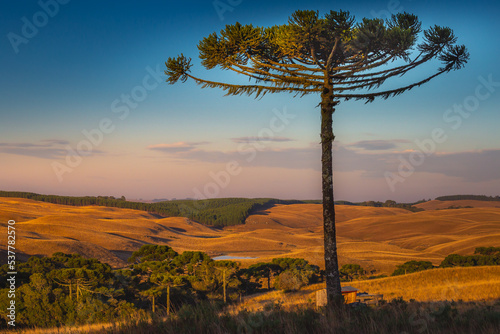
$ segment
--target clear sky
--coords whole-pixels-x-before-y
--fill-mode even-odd
[[[204,37],[238,21],[263,26],[285,23],[295,9],[318,9],[321,15],[332,9],[348,10],[358,18],[386,17],[391,13],[406,11],[418,15],[425,29],[435,24],[453,28],[461,43],[468,47],[471,59],[464,69],[441,76],[426,85],[389,100],[367,104],[352,101],[340,103],[334,116],[334,130],[336,135],[335,166],[335,198],[353,201],[394,199],[401,202],[452,194],[500,195],[500,71],[498,66],[500,21],[498,1],[429,1],[407,0],[373,1],[262,1],[258,0],[154,1],[80,1],[74,0],[2,1],[0,13],[0,189],[67,195],[123,195],[130,199],[228,197],[267,197],[309,199],[320,199],[319,96],[296,98],[288,94],[268,95],[258,100],[248,97],[224,97],[222,91],[202,88],[191,83],[168,85],[163,74],[165,60],[181,53],[193,59],[195,72],[202,77],[241,83],[242,78],[215,70],[206,71],[199,66],[197,44]],[[440,65],[435,63],[401,79],[401,83],[424,76]]]

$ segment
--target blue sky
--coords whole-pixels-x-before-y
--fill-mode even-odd
[[[500,112],[500,71],[496,63],[500,47],[497,36],[500,26],[496,17],[500,6],[494,1],[337,1],[332,8],[332,1],[255,1],[241,0],[199,1],[43,1],[1,2],[0,63],[0,189],[74,195],[124,195],[128,198],[245,197],[320,198],[319,123],[318,95],[296,98],[289,94],[270,95],[258,100],[248,97],[224,97],[221,91],[200,88],[193,83],[167,85],[163,73],[165,59],[181,53],[193,59],[198,76],[241,83],[241,78],[216,70],[206,71],[199,66],[197,44],[205,36],[235,22],[265,25],[283,24],[295,9],[314,9],[323,14],[331,9],[348,10],[357,17],[384,17],[399,10],[418,14],[424,28],[437,24],[453,28],[461,43],[468,47],[471,59],[464,69],[444,75],[419,88],[392,99],[368,104],[352,101],[340,103],[334,117],[334,130],[337,138],[335,184],[336,198],[355,201],[392,199],[400,201],[413,201],[447,194],[466,193],[498,195],[500,187]],[[442,129],[441,140],[427,156],[418,143],[431,141],[434,129]],[[423,77],[440,64],[434,63],[400,79],[401,83]],[[291,115],[286,124],[269,136],[270,123],[282,114]],[[98,129],[104,135],[95,137],[90,152],[85,150],[86,132],[95,134]],[[235,160],[240,168],[229,173],[227,164]],[[404,162],[411,159],[413,170],[404,170]],[[465,106],[463,114],[457,114],[456,107]],[[226,11],[216,10],[217,6],[226,6]]]

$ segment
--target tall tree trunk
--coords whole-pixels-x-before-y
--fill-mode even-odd
[[[333,86],[328,79],[321,95],[322,100],[321,105],[321,133],[322,155],[322,182],[323,204],[324,234],[324,247],[325,267],[327,298],[327,302],[329,307],[342,302],[342,298],[338,265],[336,239],[335,214],[333,187],[332,147],[334,138],[332,127],[334,107],[338,102],[333,101]]]

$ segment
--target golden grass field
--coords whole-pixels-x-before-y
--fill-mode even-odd
[[[16,246],[20,259],[29,255],[50,255],[56,252],[79,253],[85,256],[97,258],[116,267],[126,266],[126,259],[145,243],[167,244],[179,252],[186,250],[201,250],[212,256],[222,255],[256,257],[250,260],[240,260],[243,266],[277,257],[299,257],[323,267],[323,252],[322,213],[321,205],[311,204],[278,205],[248,217],[246,224],[219,229],[211,228],[185,218],[174,217],[161,219],[142,211],[94,206],[82,207],[66,206],[15,198],[0,198],[0,226],[5,227],[9,219],[16,220]],[[466,209],[435,210],[431,208],[425,211],[414,213],[402,209],[347,206],[336,205],[339,260],[340,264],[357,263],[367,270],[390,274],[396,266],[410,260],[428,260],[437,265],[450,253],[471,254],[478,246],[498,246],[500,242],[500,207],[478,207]],[[1,244],[0,249],[5,252],[5,244]]]
[[[435,269],[411,274],[371,280],[357,281],[341,284],[355,287],[361,292],[368,292],[372,294],[383,294],[383,298],[388,301],[401,297],[407,301],[413,299],[421,302],[456,301],[491,301],[500,298],[500,266],[485,266],[483,267],[470,267]],[[233,306],[231,312],[236,313],[244,309],[251,311],[259,311],[273,304],[279,304],[285,308],[303,305],[316,305],[316,291],[325,288],[325,283],[320,283],[307,286],[301,290],[294,292],[273,291],[246,297],[243,303]]]
[[[500,266],[486,266],[480,267],[444,268],[429,270],[412,274],[365,281],[353,282],[348,284],[363,291],[378,294],[383,294],[385,299],[390,300],[398,297],[402,297],[406,300],[426,301],[459,300],[467,301],[486,300],[491,300],[500,298]]]

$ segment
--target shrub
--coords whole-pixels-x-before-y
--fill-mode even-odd
[[[282,272],[277,278],[275,282],[275,288],[280,290],[289,291],[294,291],[298,290],[304,286],[308,284],[309,281],[302,271],[294,270],[294,269],[290,269]]]
[[[341,277],[343,281],[352,281],[352,279],[361,277],[365,272],[365,271],[360,265],[356,264],[346,264],[341,267],[340,272]]]
[[[433,264],[429,261],[408,261],[402,265],[398,265],[396,269],[392,274],[392,276],[401,275],[417,272],[434,268]]]

